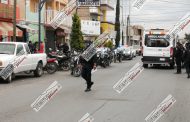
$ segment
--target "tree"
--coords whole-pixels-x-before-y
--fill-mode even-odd
[[[185,40],[188,42],[190,42],[190,34],[185,34]]]
[[[84,43],[83,36],[81,30],[81,22],[79,16],[76,14],[74,14],[72,18],[73,23],[72,24],[72,28],[70,37],[71,39],[70,43],[72,51],[74,48],[74,50],[81,51],[84,47]]]
[[[113,47],[113,42],[110,40],[108,41],[104,44],[104,46],[109,48],[112,49]]]
[[[114,46],[118,47],[120,42],[120,0],[117,0],[116,8],[116,12],[115,25],[116,36],[115,43],[116,45]]]

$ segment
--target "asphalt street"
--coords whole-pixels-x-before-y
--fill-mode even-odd
[[[110,67],[106,68],[102,68],[98,67],[98,71],[94,73],[92,78],[95,84],[93,86],[91,92],[84,92],[86,85],[84,80],[80,77],[72,77],[69,72],[59,71],[52,75],[46,74],[39,78],[35,78],[32,76],[26,76],[22,75],[17,77],[11,84],[0,83],[0,122],[77,122],[81,117],[87,113],[90,113],[94,118],[94,122],[145,122],[145,117],[149,114],[170,94],[176,99],[176,103],[167,111],[165,115],[160,118],[157,122],[190,122],[190,79],[186,78],[185,70],[181,75],[174,74],[176,71],[166,68],[150,68],[146,69],[120,94],[113,90],[114,83],[117,83],[120,78],[138,62],[140,62],[140,57],[137,57],[133,60],[124,61],[121,63],[112,63]],[[54,81],[58,81],[62,85],[62,89],[38,112],[35,112],[30,106],[45,89]]]

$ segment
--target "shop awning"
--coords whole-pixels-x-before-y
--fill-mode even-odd
[[[13,24],[12,23],[4,22],[0,22],[0,35],[9,36],[13,36]],[[21,37],[23,33],[20,29],[16,28],[16,36],[17,36]]]
[[[34,34],[38,32],[38,31],[26,25],[17,24],[17,26],[21,28],[26,29],[27,32],[30,33]]]

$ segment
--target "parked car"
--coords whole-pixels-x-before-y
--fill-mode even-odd
[[[132,48],[130,47],[122,47],[123,53],[123,59],[128,59],[132,60],[135,54]]]
[[[140,45],[133,45],[133,49],[136,50],[136,54],[140,56],[142,53]]]
[[[21,60],[17,61],[19,65],[17,66],[19,67],[14,68],[13,72],[9,75],[7,79],[5,79],[8,83],[12,82],[12,80],[15,76],[17,74],[21,72],[25,72],[30,71],[34,73],[34,76],[38,77],[42,76],[43,72],[43,68],[46,66],[47,60],[47,56],[45,53],[31,54],[27,43],[17,42],[0,42],[0,67],[1,73],[3,72],[2,68],[3,69],[9,65],[11,65],[10,62],[13,61],[15,62],[16,60],[14,59],[19,58],[20,54],[19,54],[22,50],[24,58]]]
[[[133,58],[136,57],[137,53],[136,55],[136,51],[133,47],[133,46],[128,47],[131,48],[132,52]]]

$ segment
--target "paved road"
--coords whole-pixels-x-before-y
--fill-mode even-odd
[[[145,122],[145,117],[170,94],[175,97],[177,101],[165,115],[159,119],[159,122],[190,122],[190,79],[187,79],[185,73],[178,75],[174,74],[175,70],[152,68],[146,69],[139,75],[137,79],[120,94],[113,90],[113,85],[136,63],[140,61],[140,58],[136,58],[131,61],[125,61],[121,63],[114,63],[111,67],[104,69],[99,67],[97,72],[93,74],[93,80],[95,83],[90,93],[85,93],[84,91],[86,83],[80,78],[71,77],[69,72],[58,72],[53,75],[49,75],[45,74],[42,78],[34,78],[31,76],[21,76],[16,78],[13,83],[9,84],[1,83],[0,86],[0,122],[77,122],[82,116],[88,112],[95,118],[94,122]],[[59,82],[62,86],[62,88],[55,97],[48,102],[39,112],[35,112],[29,105],[55,80]]]

